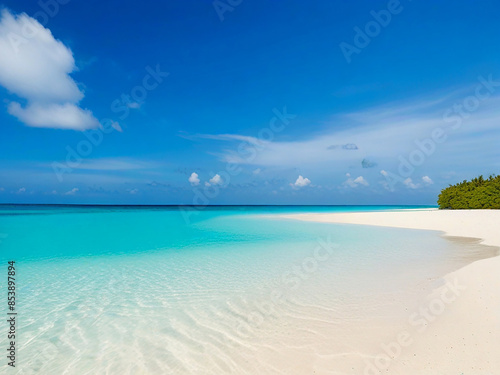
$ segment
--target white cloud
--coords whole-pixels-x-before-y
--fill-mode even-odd
[[[415,183],[411,178],[408,178],[403,181],[403,184],[407,187],[411,189],[418,189],[423,187],[423,185],[419,183]],[[428,176],[423,176],[422,179],[423,184],[426,185],[430,185],[434,183],[432,179]]]
[[[369,186],[369,184],[363,176],[359,176],[353,179],[350,174],[351,173],[346,173],[346,177],[348,177],[348,178],[344,183],[344,185],[354,188],[360,185]]]
[[[83,110],[76,105],[71,103],[59,104],[40,104],[36,103],[30,104],[24,108],[17,102],[11,102],[8,107],[8,112],[27,125],[33,127],[64,129],[84,130],[88,127],[94,128],[100,125],[89,110]]]
[[[26,192],[26,189],[24,187],[20,188],[17,192],[17,194],[20,194]]]
[[[5,189],[2,187],[0,187],[0,192],[3,192]]]
[[[262,169],[258,168],[252,171],[254,172],[251,172],[255,175],[260,174],[261,170]]]
[[[136,188],[128,190],[130,194],[137,194],[139,191],[139,189]]]
[[[197,134],[191,135],[182,133],[178,135],[187,139],[193,140],[198,139],[208,139],[222,141],[237,141],[250,144],[259,147],[263,147],[271,142],[265,140],[250,136],[241,135],[235,134]]]
[[[477,82],[472,82],[473,87],[465,87],[459,90],[451,90],[447,93],[434,93],[428,96],[414,98],[410,101],[399,101],[349,113],[337,113],[317,124],[321,129],[314,135],[306,137],[276,137],[256,148],[250,157],[239,149],[238,142],[243,140],[252,145],[257,143],[257,139],[242,135],[204,135],[203,138],[234,143],[231,147],[220,148],[211,153],[224,162],[252,165],[256,168],[295,168],[321,173],[328,169],[330,174],[339,175],[342,170],[361,163],[364,157],[375,163],[386,171],[397,175],[401,157],[407,159],[416,152],[421,153],[421,147],[427,147],[427,153],[440,149],[428,157],[426,153],[425,165],[429,174],[441,173],[445,169],[450,169],[459,164],[464,172],[477,170],[478,159],[488,169],[495,170],[494,160],[498,160],[498,137],[491,137],[492,132],[497,129],[500,116],[500,91],[481,101],[478,109],[473,112],[466,112],[462,119],[455,113],[451,116],[443,116],[458,103],[462,103],[467,96],[473,94]],[[328,150],[329,146],[354,144],[359,148],[355,151],[346,150],[342,147]],[[428,143],[435,134],[442,134],[441,143]],[[453,127],[458,120],[462,120],[458,128]],[[473,160],[469,155],[476,155]]]
[[[423,176],[422,179],[423,182],[429,185],[434,183],[432,179],[428,176]]]
[[[136,170],[148,170],[155,169],[161,167],[161,163],[145,160],[136,159],[130,158],[101,158],[97,159],[83,159],[77,166],[72,166],[74,169],[104,171]]]
[[[220,185],[222,184],[222,180],[219,174],[216,174],[213,178],[209,180],[210,184],[216,185]]]
[[[23,107],[19,102],[11,102],[8,108],[10,114],[16,117],[28,126],[65,129],[83,130],[99,127],[98,122],[89,110],[82,109],[76,104],[85,97],[77,84],[69,75],[77,69],[71,50],[60,41],[55,39],[49,29],[44,28],[39,22],[25,14],[15,15],[3,9],[0,20],[0,84],[12,93],[26,100],[27,104]]]
[[[200,181],[199,177],[197,173],[193,172],[188,179],[192,186],[196,186],[199,185]]]
[[[208,182],[205,182],[205,186],[208,187],[212,185]]]
[[[78,188],[74,188],[69,191],[63,194],[66,195],[75,195],[79,190]]]
[[[419,185],[414,183],[411,178],[407,178],[407,179],[403,181],[404,185],[411,189],[418,189],[420,187]]]
[[[304,187],[312,183],[311,182],[308,178],[306,178],[302,177],[304,176],[299,175],[297,179],[293,185],[296,187]]]
[[[366,186],[370,185],[369,184],[364,178],[363,176],[360,176],[355,179],[354,180],[355,183],[360,184]]]
[[[119,123],[115,121],[111,121],[111,126],[116,130],[119,132],[123,132],[123,130]]]

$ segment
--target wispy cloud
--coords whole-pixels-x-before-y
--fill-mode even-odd
[[[78,188],[75,188],[71,189],[72,190],[66,192],[66,193],[63,194],[66,195],[75,195],[79,190]]]
[[[186,139],[193,140],[207,139],[211,140],[226,141],[234,141],[245,142],[252,145],[257,145],[261,146],[270,142],[251,136],[249,136],[234,134],[188,134],[184,132],[179,132],[179,136]]]
[[[147,160],[142,160],[130,158],[100,158],[98,159],[83,159],[78,165],[74,166],[74,169],[88,170],[101,171],[112,171],[135,170],[148,170],[158,168],[162,165],[158,162]]]
[[[433,162],[426,165],[432,172],[441,166],[445,166],[450,163],[464,165],[472,163],[469,155],[474,154],[477,158],[492,162],[498,153],[490,150],[497,150],[495,138],[487,134],[497,129],[500,118],[500,95],[493,96],[482,101],[479,108],[465,117],[463,125],[457,130],[452,129],[453,122],[444,117],[445,111],[464,100],[469,88],[464,88],[431,97],[390,103],[360,111],[338,114],[325,122],[320,133],[316,132],[314,136],[307,135],[297,136],[295,140],[276,140],[268,142],[255,153],[255,157],[249,158],[239,152],[237,147],[219,148],[213,151],[221,161],[265,167],[292,168],[296,167],[311,170],[328,170],[332,173],[340,174],[346,167],[371,168],[377,165],[385,169],[390,169],[397,165],[399,156],[406,156],[417,147],[416,142],[431,137],[432,132],[438,127],[450,133],[445,143],[439,145],[441,151],[432,156]],[[244,141],[251,145],[258,144],[259,140],[245,135],[232,134],[204,135],[196,137],[227,142]]]

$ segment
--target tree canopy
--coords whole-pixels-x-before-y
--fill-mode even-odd
[[[438,198],[438,204],[440,209],[500,209],[500,176],[491,176],[485,180],[482,175],[469,181],[465,180],[462,182],[448,187],[442,190]]]

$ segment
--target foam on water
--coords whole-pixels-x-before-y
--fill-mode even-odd
[[[280,219],[275,213],[336,210],[340,208],[227,208],[207,209],[185,221],[178,209],[99,207],[5,207],[0,212],[0,232],[7,234],[2,239],[0,260],[16,259],[18,295],[18,367],[9,373],[28,374],[205,374],[321,373],[341,360],[356,367],[379,340],[377,327],[389,318],[397,325],[403,322],[408,310],[418,305],[424,284],[481,256],[493,255],[472,243],[465,245],[445,239],[432,232],[304,222]],[[352,336],[366,335],[366,345],[353,347]],[[6,338],[1,335],[0,348],[7,345]],[[347,208],[342,210],[386,208]]]

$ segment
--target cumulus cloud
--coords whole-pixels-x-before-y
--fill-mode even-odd
[[[298,187],[304,187],[311,184],[311,181],[307,178],[302,177],[304,176],[299,175],[297,179],[293,185],[293,186]]]
[[[74,188],[69,191],[63,194],[66,195],[75,195],[79,190],[78,188]]]
[[[403,181],[404,185],[411,189],[415,189],[419,188],[419,185],[414,183],[411,178],[408,178]]]
[[[209,180],[210,184],[217,185],[222,184],[222,180],[219,174],[216,174],[213,178]]]
[[[24,106],[16,101],[10,103],[8,107],[9,113],[17,118],[28,126],[65,129],[84,130],[98,127],[99,123],[89,110],[83,109],[78,106],[84,95],[70,74],[76,70],[75,61],[71,50],[60,41],[55,39],[49,29],[44,28],[39,22],[25,14],[14,15],[7,10],[2,10],[0,18],[0,80],[0,85],[27,102]]]
[[[417,189],[421,188],[425,185],[427,186],[432,184],[434,183],[432,179],[428,176],[423,176],[421,180],[422,180],[423,184],[421,183],[417,183],[415,182],[410,178],[409,177],[403,181],[403,183],[407,188],[412,189]]]
[[[199,185],[200,181],[199,177],[197,173],[193,172],[188,179],[192,186],[196,186]]]
[[[369,184],[364,178],[363,176],[360,176],[355,179],[354,180],[355,183],[363,185],[368,186]]]
[[[389,179],[395,179],[402,182],[404,186],[405,186],[409,189],[420,189],[424,187],[424,186],[428,186],[434,184],[433,180],[428,176],[423,176],[421,179],[421,183],[413,181],[413,179],[409,177],[404,180],[399,176],[390,175],[390,173],[384,170],[380,170],[380,174],[384,176],[387,180],[380,182],[384,188],[390,191],[394,191],[394,187],[390,186]]]
[[[346,175],[348,178],[344,183],[344,185],[354,188],[360,185],[367,186],[369,186],[369,184],[363,176],[359,176],[355,178],[352,178],[350,174],[351,173],[346,173]]]
[[[429,185],[434,183],[432,179],[428,176],[424,176],[423,175],[422,180],[424,183]]]

